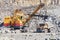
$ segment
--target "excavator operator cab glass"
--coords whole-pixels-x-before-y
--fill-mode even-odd
[[[19,18],[22,19],[22,16]]]

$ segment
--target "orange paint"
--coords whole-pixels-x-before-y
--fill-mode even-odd
[[[9,23],[4,23],[5,28],[6,27],[10,25]]]

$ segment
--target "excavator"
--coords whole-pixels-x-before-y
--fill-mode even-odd
[[[21,9],[16,9],[13,14],[13,16],[7,16],[4,18],[4,22],[3,22],[5,27],[13,27],[20,28],[20,26],[24,26],[33,16],[34,15],[38,12],[37,11],[43,7],[44,7],[44,3],[40,3],[42,4],[38,5],[37,9],[36,7],[35,10],[31,13],[33,14],[30,14],[28,18],[24,18],[26,17],[26,13],[25,15]]]

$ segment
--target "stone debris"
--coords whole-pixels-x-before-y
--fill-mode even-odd
[[[27,23],[28,24],[26,25],[30,27],[27,27],[24,29],[25,31],[27,28],[28,32],[26,33],[21,33],[21,31],[19,30],[11,30],[8,28],[3,28],[5,27],[2,28],[1,26],[0,31],[0,40],[60,40],[60,0],[0,0],[0,25],[3,21],[5,16],[12,16],[13,15],[13,11],[16,9],[23,9],[21,10],[27,14],[32,14],[32,13],[37,6],[41,3],[45,3],[45,5],[42,9],[38,11],[36,15],[31,18],[31,20]],[[50,28],[50,33],[44,32],[46,33],[35,33],[36,29],[36,28],[39,24],[43,24],[41,23],[47,23],[48,25],[49,30]],[[49,17],[47,19],[43,19],[45,18],[41,16],[35,16],[37,15],[45,15],[43,16],[47,15]],[[27,15],[27,17],[28,17],[28,16]],[[43,29],[43,31],[44,31],[44,30]]]

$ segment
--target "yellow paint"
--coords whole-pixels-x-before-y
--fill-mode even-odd
[[[8,16],[4,18],[4,23],[10,23],[11,19],[10,16]]]

